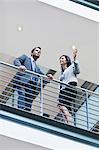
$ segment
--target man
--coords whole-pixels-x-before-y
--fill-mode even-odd
[[[32,104],[33,100],[39,92],[40,90],[40,84],[38,84],[38,80],[41,78],[37,76],[30,73],[27,73],[23,71],[28,70],[41,74],[44,75],[44,74],[37,65],[36,62],[38,58],[39,60],[39,58],[41,54],[41,49],[40,47],[36,47],[31,50],[31,57],[29,57],[26,55],[25,54],[19,57],[14,60],[14,64],[15,66],[19,66],[19,71],[21,71],[17,73],[15,77],[14,82],[16,85],[18,93],[18,108],[25,109],[23,110],[31,111]],[[52,79],[53,78],[51,74],[49,74],[47,75],[49,79]]]

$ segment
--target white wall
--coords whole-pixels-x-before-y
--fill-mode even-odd
[[[1,32],[0,39],[0,52],[3,52],[12,56],[16,56],[16,57],[24,53],[25,53],[29,55],[30,50],[35,46],[41,46],[43,50],[42,49],[42,54],[40,59],[39,59],[38,63],[46,67],[52,68],[56,70],[59,70],[59,56],[64,53],[65,54],[70,54],[71,52],[71,47],[73,44],[77,45],[79,52],[79,58],[81,70],[81,73],[79,77],[85,80],[91,81],[92,82],[99,83],[99,64],[98,56],[99,57],[98,49],[99,41],[98,35],[99,37],[99,32],[97,32],[99,27],[99,23],[92,21],[57,8],[50,6],[41,3],[36,0],[0,0],[0,34]],[[23,30],[20,32],[17,30],[18,26],[22,26]]]

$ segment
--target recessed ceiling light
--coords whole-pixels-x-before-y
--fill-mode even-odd
[[[18,26],[17,30],[20,32],[24,29],[23,28],[22,26]]]

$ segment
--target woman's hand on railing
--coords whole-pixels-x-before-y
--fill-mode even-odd
[[[48,79],[53,80],[53,75],[51,74],[47,74]]]

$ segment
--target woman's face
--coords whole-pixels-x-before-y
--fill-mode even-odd
[[[67,62],[65,56],[61,56],[59,60],[60,61],[60,65],[66,65]]]

